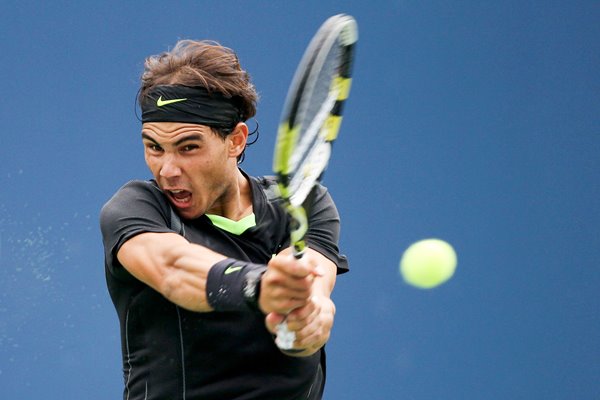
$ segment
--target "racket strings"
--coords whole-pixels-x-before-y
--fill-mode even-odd
[[[327,142],[331,136],[328,132],[331,126],[327,123],[333,110],[341,110],[338,99],[340,95],[340,86],[336,83],[340,72],[341,54],[340,46],[336,43],[329,50],[325,56],[321,55],[321,68],[315,73],[310,74],[305,83],[305,90],[298,105],[298,110],[296,124],[299,128],[295,149],[289,160],[290,179],[289,184],[289,193],[295,193],[295,197],[301,200],[319,178],[326,167],[331,151],[330,146]]]
[[[320,34],[313,39],[296,73],[286,101],[279,133],[274,168],[279,178],[282,196],[294,205],[299,206],[326,169],[331,152],[331,144],[336,138],[341,123],[343,107],[350,89],[353,47],[357,37],[355,21],[347,16],[338,16],[326,22],[322,28]]]

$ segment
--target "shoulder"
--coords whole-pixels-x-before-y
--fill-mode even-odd
[[[100,212],[100,226],[105,248],[105,255],[108,268],[112,271],[118,270],[119,263],[115,256],[121,245],[134,236],[146,232],[173,232],[170,228],[170,208],[168,200],[153,181],[134,180],[126,183],[105,203]]]
[[[126,183],[118,189],[112,197],[107,203],[123,197],[129,197],[139,195],[143,195],[144,193],[151,194],[156,194],[161,192],[157,185],[153,180],[131,180]]]
[[[276,178],[272,176],[262,176],[254,177],[248,176],[252,190],[252,200],[255,216],[260,220],[264,219],[273,221],[274,220],[279,221],[285,218],[285,213],[280,204],[282,200],[279,191]]]
[[[103,209],[111,206],[115,204],[134,199],[137,199],[146,197],[160,199],[164,196],[159,188],[153,180],[131,180],[120,187],[110,199],[104,204]]]
[[[261,194],[264,196],[264,199],[270,202],[280,199],[279,191],[276,177],[272,176],[262,176],[258,177],[250,177],[251,184],[254,190],[255,188],[260,189]]]
[[[108,221],[123,218],[130,217],[136,214],[140,211],[151,209],[156,210],[161,214],[167,213],[169,209],[168,201],[160,189],[153,180],[133,180],[128,182],[118,189],[115,193],[103,206],[100,212],[100,220],[102,224]]]

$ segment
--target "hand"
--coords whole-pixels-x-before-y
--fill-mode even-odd
[[[268,314],[265,321],[268,330],[273,333],[276,333],[277,325],[281,323],[285,320],[290,331],[294,332],[296,338],[292,350],[296,351],[290,355],[306,356],[314,353],[320,349],[329,339],[333,325],[335,310],[335,306],[333,302],[329,297],[313,295],[305,305],[293,311],[287,315],[272,313]]]
[[[259,307],[265,314],[274,313],[284,315],[288,314],[293,310],[307,305],[312,294],[312,285],[316,276],[322,275],[322,272],[317,263],[317,258],[307,253],[304,257],[298,259],[288,252],[277,255],[269,261],[267,270],[263,276],[261,282],[261,287],[259,301]]]

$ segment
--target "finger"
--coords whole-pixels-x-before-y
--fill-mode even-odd
[[[267,328],[271,333],[275,335],[274,340],[276,345],[283,351],[291,351],[295,350],[295,342],[296,336],[295,332],[288,329],[287,324],[285,320],[285,316],[280,314],[272,313],[267,315],[265,319],[265,323]]]
[[[285,321],[285,315],[273,312],[270,312],[265,318],[265,324],[267,328],[268,331],[274,334],[276,333],[276,328],[277,326]]]
[[[259,306],[262,311],[266,314],[273,312],[286,315],[295,309],[303,306],[307,303],[308,299],[302,298],[296,298],[282,297],[280,298],[261,294],[259,301]]]
[[[335,305],[330,301],[320,302],[318,298],[314,297],[311,302],[314,303],[314,312],[307,315],[305,319],[292,322],[290,317],[288,317],[288,324],[290,328],[295,330],[296,334],[296,343],[298,347],[305,348],[311,348],[315,349],[320,347],[328,341],[333,325],[335,310]],[[296,310],[292,313],[302,317],[303,310]]]
[[[314,349],[322,347],[329,339],[332,326],[332,321],[318,319],[313,322],[302,329],[296,332],[296,338],[295,345],[299,348],[312,348]]]
[[[291,287],[280,284],[274,283],[270,283],[267,289],[270,298],[275,299],[290,299],[301,300],[305,302],[309,301],[312,294],[311,287],[303,288]]]
[[[277,301],[271,303],[272,312],[275,312],[283,315],[287,315],[294,310],[305,306],[306,302],[305,300],[293,299],[285,299]]]
[[[279,277],[271,280],[267,282],[268,285],[272,285],[272,289],[275,290],[288,292],[285,296],[292,296],[305,297],[311,293],[312,289],[312,285],[313,277],[308,277],[299,279],[297,278],[285,278]]]
[[[318,315],[320,311],[320,305],[314,302],[311,297],[311,300],[301,307],[295,309],[288,314],[287,320],[290,325],[291,329],[298,330],[304,326],[310,324]]]
[[[303,292],[311,290],[312,284],[315,278],[314,275],[309,275],[301,278],[293,276],[272,268],[267,270],[263,276],[262,281],[264,285],[271,286],[275,288],[278,287],[294,291]]]
[[[297,278],[304,278],[310,275],[314,275],[314,272],[317,266],[315,261],[308,257],[297,259],[293,255],[289,254],[275,257],[269,261],[268,266],[273,268],[287,275]]]
[[[259,301],[261,308],[266,312],[276,311],[280,313],[288,313],[294,309],[304,306],[310,301],[310,291],[303,291],[293,290],[278,286],[263,286],[261,289],[261,295]]]

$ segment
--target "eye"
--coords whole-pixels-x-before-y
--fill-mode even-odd
[[[183,146],[181,149],[182,152],[190,152],[199,148],[199,146],[195,144],[190,144]]]
[[[152,143],[146,143],[146,149],[151,152],[154,153],[159,153],[163,151],[163,150],[158,144]]]

